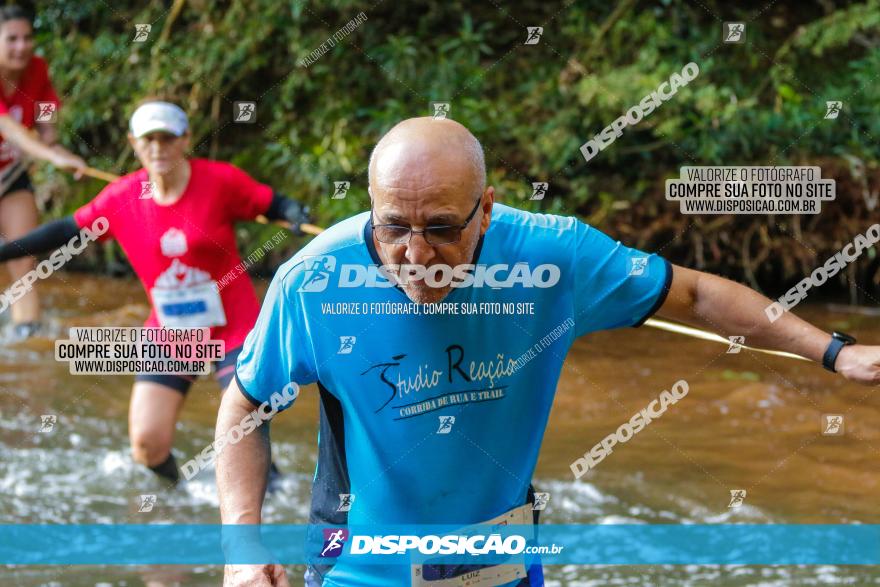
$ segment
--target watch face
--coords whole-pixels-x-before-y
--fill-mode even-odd
[[[832,336],[837,339],[841,340],[846,344],[856,344],[856,339],[850,335],[840,332],[833,332]]]

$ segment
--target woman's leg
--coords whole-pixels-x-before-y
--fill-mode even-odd
[[[135,461],[147,466],[160,476],[174,483],[180,478],[177,466],[171,451],[177,419],[185,399],[185,392],[157,382],[140,380],[135,382],[132,393],[129,415],[129,433],[133,457]]]
[[[30,190],[16,190],[5,195],[0,202],[0,231],[6,240],[13,240],[26,234],[38,226],[39,218],[33,194]],[[35,288],[28,292],[11,306],[11,316],[13,323],[19,324],[40,321],[40,308],[38,295]],[[7,261],[7,268],[13,282],[21,278],[27,273],[35,268],[36,260],[31,256]]]

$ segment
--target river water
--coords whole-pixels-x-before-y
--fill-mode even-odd
[[[875,389],[852,385],[814,365],[752,353],[728,354],[726,347],[644,327],[595,334],[576,342],[567,359],[535,476],[537,490],[551,493],[542,521],[549,523],[880,523],[880,398]],[[136,281],[64,273],[40,284],[50,326],[47,336],[0,348],[0,523],[219,523],[213,471],[203,472],[183,488],[164,492],[152,474],[130,461],[127,436],[127,413],[132,377],[73,376],[54,357],[53,337],[66,337],[69,325],[138,326],[148,313],[143,292]],[[547,567],[548,586],[645,585],[880,585],[880,567],[707,566]],[[273,454],[286,476],[279,489],[266,500],[266,523],[305,523],[315,459],[317,402],[314,388],[305,387],[296,407],[272,422]],[[221,584],[221,567],[58,567],[0,568],[0,584],[25,587],[216,586]],[[689,394],[577,482],[568,465],[681,378],[690,382]],[[175,448],[182,463],[211,441],[220,390],[207,377],[192,388],[178,427]],[[863,340],[880,341],[877,318],[818,305],[798,307],[798,313],[824,329],[844,329]],[[846,430],[841,437],[820,434],[822,414],[844,414]],[[158,494],[152,513],[138,513],[138,495]],[[731,489],[747,489],[747,497],[740,508],[728,508]],[[58,414],[52,433],[38,433],[42,414]],[[301,568],[289,567],[292,585],[301,585]]]

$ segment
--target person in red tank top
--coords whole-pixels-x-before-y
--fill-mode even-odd
[[[188,117],[178,105],[157,99],[147,99],[139,105],[130,119],[129,141],[143,168],[109,183],[95,198],[68,217],[46,223],[20,239],[0,245],[0,261],[51,251],[79,235],[81,230],[100,224],[106,227],[98,240],[114,239],[120,244],[146,291],[152,308],[145,327],[210,328],[210,339],[225,341],[225,359],[214,363],[215,377],[224,391],[233,376],[236,358],[259,313],[259,302],[237,251],[234,228],[237,221],[254,220],[259,216],[287,222],[298,235],[300,225],[309,222],[307,207],[274,191],[227,162],[188,158],[190,135]],[[129,410],[129,435],[134,459],[176,484],[180,474],[171,450],[177,418],[194,377],[175,374],[138,374],[135,379]]]
[[[10,240],[26,234],[37,226],[38,214],[33,195],[34,189],[27,174],[28,156],[46,161],[60,168],[78,170],[87,166],[82,159],[58,145],[57,119],[60,102],[49,79],[47,66],[44,60],[34,54],[34,42],[30,15],[18,6],[11,5],[0,8],[0,235]],[[40,314],[39,300],[35,290],[31,290],[11,308],[13,336],[20,339],[29,336],[38,329]],[[14,283],[35,267],[35,261],[31,256],[10,262],[7,266],[11,278]],[[36,135],[32,134],[30,129],[35,129]]]

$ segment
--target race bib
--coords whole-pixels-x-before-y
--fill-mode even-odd
[[[440,565],[424,564],[411,566],[411,587],[493,587],[524,579],[528,574],[523,561],[515,564],[487,565]],[[527,503],[490,520],[477,524],[480,525],[532,525],[534,521],[531,503]]]
[[[202,284],[170,289],[155,287],[151,289],[153,303],[160,325],[164,327],[195,328],[202,327],[226,326],[226,319],[220,295],[214,280]]]

